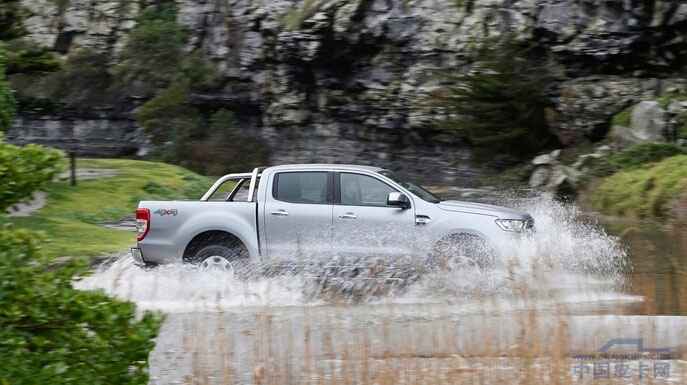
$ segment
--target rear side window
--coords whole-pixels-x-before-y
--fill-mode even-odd
[[[287,172],[276,174],[273,190],[273,195],[275,199],[282,201],[294,203],[319,204],[328,204],[328,172]]]

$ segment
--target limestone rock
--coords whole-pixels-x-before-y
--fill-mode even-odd
[[[629,127],[616,126],[612,128],[611,137],[618,143],[623,145],[647,142],[665,142],[667,137],[669,120],[667,111],[663,109],[657,101],[643,101],[632,107]]]
[[[424,178],[429,167],[438,181],[469,185],[474,178],[469,163],[470,153],[454,136],[436,131],[436,122],[447,113],[430,101],[433,94],[444,85],[439,73],[469,69],[475,47],[510,32],[518,42],[533,42],[549,51],[564,80],[551,90],[553,131],[564,146],[606,136],[611,117],[628,106],[654,98],[666,87],[685,88],[684,78],[652,79],[646,75],[646,66],[668,69],[681,61],[687,45],[683,30],[687,14],[685,5],[665,0],[654,0],[651,7],[640,1],[493,0],[457,2],[453,0],[327,0],[213,1],[175,0],[178,22],[188,30],[187,52],[198,52],[213,62],[222,76],[223,89],[203,97],[199,103],[233,110],[244,133],[258,137],[270,146],[271,163],[320,161],[367,162],[396,169],[404,168]],[[25,24],[29,40],[65,55],[82,48],[112,53],[114,64],[141,12],[154,1],[72,0],[64,4],[51,0],[20,0],[29,12]],[[66,127],[73,122],[92,121],[92,117],[64,115],[41,118],[21,116],[8,136],[60,144],[57,137],[38,138],[32,134],[38,126],[48,132],[51,125]],[[121,115],[86,125],[116,137],[125,138],[134,128],[133,105]],[[655,134],[660,118],[645,119],[644,130]],[[145,146],[144,135],[132,137],[131,146]],[[301,23],[286,26],[287,15]],[[81,137],[92,138],[81,129]]]
[[[660,141],[664,140],[664,131],[666,127],[666,113],[657,101],[643,101],[636,105],[632,110],[630,127],[634,136],[642,141]]]
[[[541,167],[537,167],[531,175],[529,181],[529,187],[537,189],[542,187],[547,184],[551,175],[551,171],[550,167],[542,166]]]

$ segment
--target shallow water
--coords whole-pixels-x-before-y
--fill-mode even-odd
[[[670,251],[658,247],[677,244],[671,235],[613,228],[619,236],[612,235],[571,207],[540,199],[510,202],[525,207],[536,218],[537,235],[515,247],[500,267],[484,271],[472,266],[453,272],[429,271],[398,289],[367,296],[370,287],[358,287],[355,301],[349,300],[349,291],[332,296],[313,289],[313,277],[302,273],[242,280],[218,271],[205,272],[184,266],[165,266],[150,270],[139,269],[127,255],[76,283],[82,289],[102,289],[117,297],[134,301],[141,309],[161,311],[168,315],[150,359],[151,384],[229,384],[375,383],[380,384],[426,383],[589,383],[597,378],[578,374],[575,353],[592,354],[612,338],[642,340],[642,346],[671,348],[669,376],[653,376],[654,383],[682,383],[687,380],[683,358],[687,347],[687,317],[678,317],[685,314],[684,255],[681,248],[669,246]],[[611,378],[612,383],[636,383],[640,377]],[[644,361],[655,364],[656,356],[627,361],[638,367]],[[655,313],[676,315],[671,317],[654,317]],[[642,347],[624,346],[631,351]]]
[[[653,223],[613,223],[610,227],[616,233],[620,235],[621,241],[629,250],[629,259],[633,268],[627,275],[628,292],[643,296],[645,300],[642,310],[642,314],[671,315],[687,315],[687,227],[680,225],[660,225]]]

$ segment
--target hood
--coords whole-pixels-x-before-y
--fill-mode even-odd
[[[467,212],[483,215],[487,215],[507,219],[527,219],[532,218],[527,213],[517,210],[505,207],[487,204],[476,203],[453,200],[446,200],[448,201],[443,201],[437,204],[438,207],[446,211]]]

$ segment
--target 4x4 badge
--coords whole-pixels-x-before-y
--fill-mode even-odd
[[[157,210],[153,212],[158,215],[163,216],[170,215],[175,216],[178,214],[178,210],[176,209],[157,209]]]

